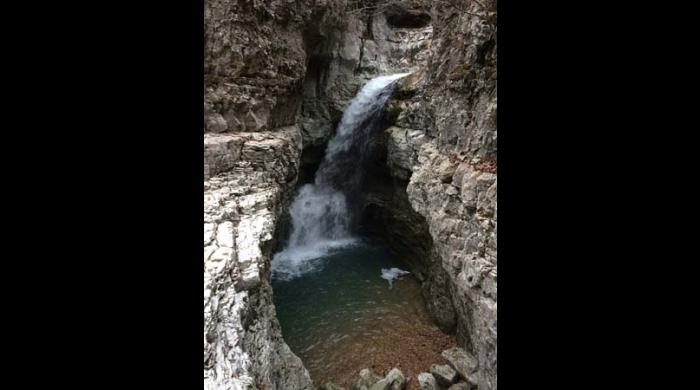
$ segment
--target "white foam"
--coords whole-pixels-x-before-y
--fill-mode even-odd
[[[381,278],[386,279],[389,283],[390,288],[394,287],[393,286],[393,281],[396,280],[400,279],[403,275],[410,274],[410,272],[396,268],[384,269],[384,267],[381,271]]]
[[[319,260],[333,252],[353,245],[358,242],[356,238],[349,237],[349,238],[321,241],[313,244],[302,246],[292,246],[288,247],[274,255],[272,260],[271,267],[273,278],[281,280],[290,280],[294,278],[317,269],[319,265]]]

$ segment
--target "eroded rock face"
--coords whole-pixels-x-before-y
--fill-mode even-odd
[[[461,346],[476,357],[479,369],[469,377],[482,389],[497,389],[497,276],[496,73],[496,1],[466,2],[436,2],[431,11],[433,31],[432,50],[427,67],[402,80],[395,90],[389,109],[393,127],[388,129],[387,163],[394,177],[403,180],[409,176],[406,191],[411,208],[424,217],[442,269],[447,275],[450,298],[457,315],[457,334]]]
[[[237,135],[213,135],[205,139],[205,144],[213,147],[206,148],[204,198],[204,389],[313,389],[312,384],[307,371],[283,340],[272,300],[272,291],[269,280],[269,256],[275,225],[285,199],[295,182],[301,147],[301,134],[296,125],[263,133],[244,133]],[[213,161],[207,167],[206,161]]]
[[[312,20],[317,24],[342,25],[344,21],[340,17],[345,7],[345,0],[333,0],[317,1],[309,0],[292,2],[283,0],[260,1],[238,0],[206,0],[205,5],[205,100],[204,132],[261,131],[295,124],[301,100],[301,84],[305,76],[307,55],[303,35],[307,25]]]

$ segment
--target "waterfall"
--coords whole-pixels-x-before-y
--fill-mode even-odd
[[[329,141],[323,160],[316,173],[314,183],[302,186],[290,207],[292,228],[287,247],[273,257],[272,264],[273,278],[290,279],[313,269],[313,260],[321,257],[331,250],[352,244],[355,240],[352,235],[353,210],[356,205],[364,177],[364,167],[371,135],[380,123],[382,112],[392,90],[391,85],[394,81],[410,73],[404,73],[374,78],[364,85],[344,112],[334,137]]]

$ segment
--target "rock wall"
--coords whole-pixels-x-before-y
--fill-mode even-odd
[[[345,0],[308,0],[298,1],[276,0],[206,0],[205,5],[205,29],[204,33],[205,51],[205,119],[204,132],[263,131],[295,124],[301,100],[301,85],[306,73],[307,56],[303,34],[307,27],[312,22],[322,30],[328,26],[343,25],[344,21],[340,16],[345,8]]]
[[[403,80],[396,90],[389,109],[392,125],[387,131],[388,143],[387,165],[396,179],[409,179],[406,191],[411,208],[425,218],[436,253],[449,281],[449,292],[457,317],[457,331],[459,343],[478,358],[479,368],[476,376],[479,389],[497,389],[497,232],[496,61],[496,1],[457,1],[435,2],[431,12],[433,27],[432,51],[426,67]]]
[[[270,256],[279,217],[297,181],[302,145],[302,133],[297,125],[308,59],[304,34],[311,24],[321,31],[343,25],[344,0],[267,1],[249,0],[207,0],[205,4],[204,195],[204,389],[312,389],[313,385],[306,369],[283,340],[275,312],[270,283]]]
[[[262,133],[242,133],[238,135],[205,135],[204,225],[204,389],[313,389],[308,372],[283,340],[272,300],[269,259],[276,223],[286,197],[295,184],[301,149],[301,134],[296,125]]]

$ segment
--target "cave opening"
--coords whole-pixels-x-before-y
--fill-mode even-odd
[[[397,28],[406,28],[413,29],[427,27],[431,22],[431,18],[428,13],[418,10],[409,10],[401,8],[389,8],[385,13],[387,23],[392,27]]]

